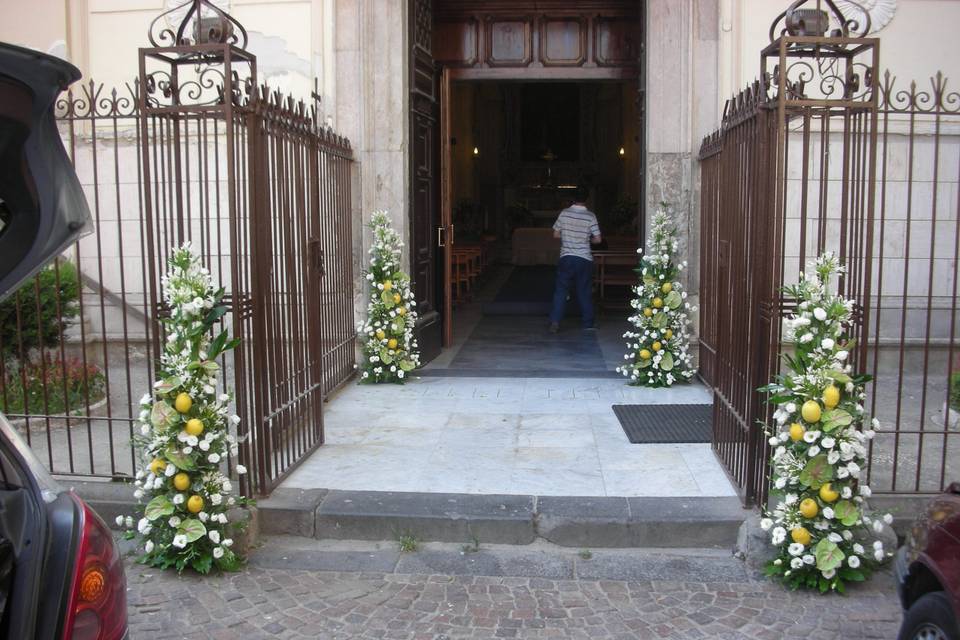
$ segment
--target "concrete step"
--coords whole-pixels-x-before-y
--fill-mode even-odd
[[[258,502],[260,529],[265,534],[281,534],[328,540],[396,540],[405,535],[421,541],[525,545],[539,539],[564,547],[589,548],[698,548],[731,549],[735,544],[739,527],[752,511],[742,509],[737,498],[643,498],[457,494],[279,489],[269,498]]]
[[[304,571],[340,571],[458,576],[489,576],[558,579],[588,579],[641,581],[659,580],[696,583],[745,581],[755,576],[747,566],[726,550],[696,548],[680,549],[616,549],[576,550],[551,544],[541,540],[525,546],[484,544],[477,547],[437,542],[420,543],[415,551],[401,552],[395,542],[365,541],[317,540],[303,537],[274,535],[266,537],[258,548],[251,551],[249,561],[252,566],[268,569],[292,569]]]

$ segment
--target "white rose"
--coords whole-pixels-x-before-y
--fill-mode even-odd
[[[231,547],[233,544],[233,540],[228,538],[224,540],[223,539],[222,545],[226,547]]]
[[[171,477],[176,474],[177,468],[172,464],[167,464],[164,471],[164,476]]]
[[[154,550],[154,545],[153,541],[149,540],[147,540],[145,544],[145,551],[146,553],[150,553]]]
[[[145,518],[141,518],[138,522],[137,527],[138,531],[142,533],[146,527],[150,526],[150,521]]]
[[[220,455],[217,453],[212,453],[208,455],[208,462],[215,464],[220,462]]]
[[[208,533],[209,539],[215,544],[219,544],[221,539],[219,531],[213,530]]]
[[[221,504],[222,502],[222,495],[218,493],[219,494],[213,494],[210,496],[210,500],[212,505],[217,506]]]
[[[772,544],[779,545],[783,543],[786,538],[786,530],[782,527],[777,527],[773,529],[771,536]]]
[[[815,317],[818,321],[823,321],[827,319],[827,314],[825,310],[819,307],[814,309],[813,313]]]
[[[824,338],[821,343],[821,347],[825,350],[829,350],[833,348],[835,344],[833,339],[829,338]]]
[[[199,520],[204,523],[208,521],[209,516],[205,511],[201,511],[198,515]]]
[[[790,544],[788,548],[788,552],[793,556],[798,556],[803,553],[805,548],[803,544],[794,542]]]
[[[884,552],[881,550],[876,550],[874,553],[874,557],[877,562],[882,562],[884,559]]]
[[[204,439],[205,440],[200,441],[198,447],[199,445],[199,449],[205,452],[209,450],[210,446],[210,442],[208,440]]]
[[[835,543],[839,543],[843,541],[843,539],[841,535],[835,532],[831,532],[828,536],[828,540]]]
[[[217,559],[221,558],[224,554],[224,552],[223,548],[218,546],[214,548],[212,553],[213,557]]]
[[[175,528],[179,526],[181,523],[181,519],[177,516],[172,516],[168,521],[168,523],[171,528]]]
[[[182,504],[185,500],[184,494],[178,493],[173,497],[173,504],[177,505]]]
[[[174,537],[172,542],[173,546],[183,549],[187,544],[187,540],[186,536],[182,534],[179,534]]]
[[[122,515],[118,515],[115,520],[116,524],[118,527],[122,527],[124,523],[124,516]]]
[[[804,564],[811,565],[815,564],[815,558],[813,555],[809,554],[805,554],[802,558],[802,560]]]
[[[848,566],[855,569],[860,566],[860,558],[855,555],[851,555],[848,559]]]
[[[886,524],[891,525],[893,524],[893,518],[892,514],[888,513],[883,515],[883,520]]]
[[[816,456],[820,453],[820,447],[816,445],[814,445],[809,448],[807,452],[807,455],[812,458]]]
[[[236,470],[238,475],[243,475],[247,473],[247,470],[245,466],[241,464],[237,464],[236,466]]]
[[[802,567],[804,563],[802,559],[797,557],[791,559],[790,565],[792,569],[798,569]]]
[[[773,525],[773,521],[769,518],[763,518],[760,522],[760,526],[762,530],[766,531],[770,529]]]
[[[199,440],[196,436],[192,435],[188,435],[186,441],[189,446],[193,447],[198,445]]]
[[[822,571],[822,574],[825,579],[832,579],[836,573],[836,569],[829,569],[831,570]]]
[[[822,512],[825,519],[833,519],[835,516],[834,510],[830,507],[825,507]]]
[[[855,553],[860,555],[864,554],[865,549],[864,548],[861,544],[857,543],[856,542],[853,546],[853,548]]]
[[[875,540],[877,541],[874,541],[873,546],[874,550],[878,550],[882,551],[883,549],[883,542],[879,540]]]

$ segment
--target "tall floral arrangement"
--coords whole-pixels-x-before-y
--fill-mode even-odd
[[[228,430],[229,423],[238,424],[240,419],[229,411],[230,394],[217,394],[218,356],[237,345],[239,340],[229,340],[226,330],[211,339],[211,329],[227,310],[222,303],[224,289],[215,289],[210,275],[188,243],[174,250],[163,280],[163,299],[170,313],[163,321],[167,336],[158,365],[158,379],[151,392],[141,398],[139,419],[141,426],[139,442],[143,465],[137,473],[135,496],[142,505],[142,515],[130,537],[137,537],[143,548],[142,563],[159,568],[174,567],[181,572],[188,567],[205,574],[213,568],[236,569],[241,559],[233,552],[229,529],[228,509],[236,503],[230,480],[221,471],[228,455],[237,456],[237,442]],[[235,466],[239,475],[247,472],[242,465]],[[132,516],[121,520],[133,528]]]
[[[415,310],[416,304],[410,286],[410,278],[400,267],[402,243],[397,233],[393,229],[385,211],[375,211],[372,216],[373,244],[370,250],[370,265],[366,275],[370,290],[370,298],[367,309],[367,319],[357,328],[360,335],[363,359],[361,369],[361,382],[375,383],[388,382],[402,383],[409,373],[420,365],[419,347],[414,332],[417,315]]]
[[[765,513],[760,526],[767,531],[778,555],[766,566],[766,574],[780,579],[793,588],[800,587],[843,592],[846,582],[864,580],[874,566],[890,554],[874,536],[893,520],[889,513],[875,520],[865,513],[865,498],[870,497],[870,489],[860,478],[865,465],[866,445],[879,423],[874,419],[869,428],[862,428],[865,422],[864,397],[869,376],[854,373],[848,359],[854,345],[847,333],[852,319],[853,301],[830,291],[830,282],[844,270],[835,257],[828,252],[816,260],[812,273],[802,274],[798,283],[784,288],[785,295],[797,301],[797,311],[785,321],[785,336],[795,344],[795,354],[782,356],[785,372],[761,390],[771,393],[769,400],[775,407],[773,424],[766,429],[771,449],[772,492],[778,499],[776,506]]]
[[[668,387],[679,381],[686,382],[695,374],[689,349],[689,312],[694,310],[686,300],[687,296],[679,279],[680,272],[686,267],[686,261],[677,264],[673,259],[678,247],[675,228],[664,206],[653,217],[651,230],[647,243],[647,253],[641,258],[638,270],[641,281],[633,288],[634,296],[630,304],[634,312],[628,320],[632,328],[622,335],[627,341],[628,352],[623,357],[627,362],[616,370],[629,379],[630,384],[657,387]]]

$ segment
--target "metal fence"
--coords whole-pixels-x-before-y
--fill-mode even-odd
[[[143,110],[139,81],[115,91],[89,82],[64,95],[56,106],[61,133],[88,196],[95,229],[0,308],[0,403],[5,414],[19,427],[40,457],[54,474],[129,479],[137,467],[133,441],[140,397],[151,388],[161,337],[157,320],[162,313],[160,281],[171,247],[190,239],[217,283],[226,288],[230,312],[221,322],[244,340],[240,349],[224,357],[222,387],[235,393],[235,407],[242,420],[235,434],[242,438],[240,458],[252,471],[240,481],[244,495],[266,494],[323,439],[321,403],[324,395],[353,375],[354,353],[351,194],[352,153],[348,141],[319,125],[316,110],[260,89],[246,91],[229,110]]]
[[[871,443],[867,479],[876,493],[935,493],[960,476],[960,376],[958,372],[957,266],[960,255],[960,94],[947,90],[947,81],[939,73],[924,83],[899,84],[891,75],[860,71],[859,93],[850,94],[850,76],[840,101],[805,95],[802,83],[789,82],[789,67],[744,91],[726,107],[721,129],[705,139],[701,149],[701,376],[715,392],[714,447],[747,503],[766,501],[768,449],[757,422],[768,419],[770,408],[757,390],[779,370],[776,355],[793,347],[782,342],[781,319],[793,304],[778,293],[783,284],[795,281],[810,260],[827,249],[837,253],[849,270],[839,282],[840,291],[855,301],[856,369],[874,375],[865,407],[881,423],[877,436]]]

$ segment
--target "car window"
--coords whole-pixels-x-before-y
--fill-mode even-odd
[[[23,259],[37,236],[40,221],[35,186],[29,171],[25,154],[24,144],[30,133],[30,117],[33,100],[32,92],[22,83],[0,73],[0,243],[5,249],[0,255],[0,273],[7,273]]]

